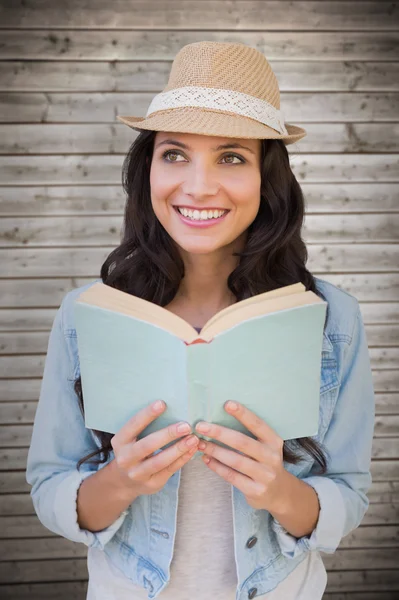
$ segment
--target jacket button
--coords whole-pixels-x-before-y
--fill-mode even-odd
[[[247,540],[246,547],[248,548],[252,548],[257,542],[257,538],[256,536],[252,536]]]
[[[257,592],[257,588],[255,587],[253,588],[251,588],[248,593],[248,598],[251,599],[255,597]]]

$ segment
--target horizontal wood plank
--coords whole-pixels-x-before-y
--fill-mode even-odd
[[[123,220],[123,216],[101,215],[99,216],[81,216],[77,217],[63,216],[12,217],[0,219],[0,248],[19,247],[24,248],[49,246],[80,247],[97,245],[104,246],[116,245],[120,243]],[[302,232],[302,236],[306,244],[324,243],[363,243],[371,240],[375,243],[399,242],[399,211],[398,213],[306,215]]]
[[[75,62],[49,61],[1,61],[0,66],[0,91],[7,92],[132,92],[147,92],[151,90],[161,90],[166,87],[171,69],[171,62],[147,61],[119,61],[101,62],[81,61]],[[269,60],[270,64],[277,78],[280,90],[284,92],[324,92],[333,90],[334,92],[399,92],[399,62],[368,61],[277,61]]]
[[[387,509],[381,505],[389,503],[392,507],[388,509],[388,513],[393,510],[392,506],[398,505],[396,492],[399,481],[399,461],[393,460],[373,460],[371,464],[371,470],[375,492],[370,491],[370,502],[382,506],[371,514],[370,507],[365,517],[365,524],[373,525],[392,524],[383,519],[387,514]],[[0,494],[28,494],[31,490],[30,486],[27,484],[25,475],[26,467],[26,454],[20,459],[21,451],[15,453],[15,449],[11,449],[12,456],[6,452],[0,454],[0,471],[3,471],[0,478]],[[380,488],[374,486],[384,486]]]
[[[46,310],[42,307],[58,308],[65,294],[71,290],[94,281],[96,277],[79,277],[67,278],[59,277],[52,279],[45,276],[37,280],[15,278],[1,280],[2,292],[0,296],[0,308],[8,308]],[[323,281],[328,282],[355,296],[361,304],[361,309],[364,316],[375,313],[373,308],[369,311],[366,307],[366,303],[376,304],[381,307],[381,302],[385,302],[394,307],[399,297],[399,273],[369,273],[333,274],[324,272],[318,275]],[[388,315],[385,308],[383,315]],[[367,322],[378,322],[373,319]]]
[[[18,583],[56,581],[70,581],[87,579],[87,558],[76,558],[52,560],[40,560],[8,561],[0,563],[0,582],[4,584]],[[333,571],[339,570],[344,571],[362,570],[370,568],[387,570],[396,569],[396,558],[394,553],[389,549],[360,550],[356,549],[342,549],[331,555],[322,554],[322,557],[327,569]]]
[[[87,557],[87,548],[85,545],[76,543],[58,536],[43,537],[45,538],[2,539],[0,549],[0,562],[8,561],[35,560],[49,559],[53,560],[58,559]],[[399,528],[396,526],[381,526],[379,527],[359,527],[343,539],[339,547],[341,549],[357,549],[364,551],[370,546],[380,550],[384,548],[394,548],[398,546],[399,538]]]
[[[121,186],[105,185],[101,186],[18,186],[0,187],[0,209],[3,217],[27,216],[51,216],[62,215],[66,216],[99,215],[123,215],[125,202],[124,194]],[[312,183],[302,182],[301,187],[305,201],[306,215],[333,213],[384,213],[394,211],[399,213],[399,183],[380,183],[376,184],[347,182],[335,184],[329,183]],[[378,203],[375,201],[378,188]]]
[[[352,597],[358,600],[366,600],[368,591],[372,594],[393,591],[395,594],[399,589],[399,573],[398,569],[390,570],[379,570],[371,568],[363,571],[330,571],[328,574],[328,579],[326,591],[337,594],[345,590],[350,594],[349,598],[344,600],[352,600]],[[362,594],[359,596],[352,596],[352,594]],[[384,598],[382,594],[381,600]]]
[[[46,355],[45,352],[42,354],[16,354],[0,356],[0,377],[4,379],[9,378],[17,378],[21,377],[28,378],[42,377]],[[394,348],[370,348],[369,351],[371,365],[375,372],[386,370],[389,374],[393,369],[399,371],[398,363],[399,361],[398,355],[399,347]],[[48,333],[32,333],[24,335],[34,343],[35,340],[42,340],[42,345],[45,345],[45,341],[48,337]],[[6,336],[12,335],[16,336],[19,334],[3,334]]]
[[[102,61],[145,60],[172,60],[182,46],[204,40],[204,33],[195,31],[182,31],[171,37],[167,31],[120,31],[112,29],[107,31],[96,30],[84,31],[65,29],[60,32],[49,29],[29,30],[14,29],[2,31],[2,44],[0,48],[0,60],[98,60]],[[252,32],[230,31],[210,31],[205,34],[208,41],[242,43],[256,48],[266,56],[268,60],[362,60],[379,60],[386,61],[399,59],[399,34],[394,31],[348,31],[340,30],[333,33],[314,31],[296,31],[291,29],[287,45],[287,33],[271,31],[265,36]],[[268,15],[267,29],[274,16]]]
[[[58,155],[56,156],[0,156],[0,175],[3,185],[44,185],[119,184],[124,155]],[[306,181],[310,183],[375,182],[399,182],[399,154],[298,154],[290,158],[290,165],[299,183]]]
[[[0,277],[4,278],[13,277],[21,278],[76,277],[99,278],[101,265],[115,247],[102,247],[96,248],[89,247],[83,248],[32,248],[0,249]],[[356,273],[381,272],[399,272],[399,244],[308,244],[308,250],[309,258],[307,268],[316,275],[322,272]]]
[[[58,600],[86,600],[87,592],[87,581],[59,582],[26,584],[0,585],[0,597],[7,600],[54,600],[55,598]],[[388,598],[383,598],[380,600],[392,600]]]
[[[12,125],[0,125],[0,155],[15,154],[22,155],[55,154],[126,154],[132,141],[131,129],[125,126],[121,128],[115,124],[104,125],[100,124],[80,125],[63,124],[47,125],[14,124]],[[399,123],[326,123],[324,118],[321,124],[295,122],[306,130],[307,136],[300,141],[290,153],[298,149],[302,153],[310,152],[363,153],[383,153],[399,151]]]
[[[144,116],[153,97],[157,92],[163,91],[161,87],[153,92],[99,92],[95,90],[88,93],[74,93],[69,90],[64,92],[46,93],[40,91],[34,92],[16,92],[6,91],[0,92],[0,123],[55,123],[59,124],[67,123],[98,124],[102,123],[119,124],[115,115],[129,115],[133,112]],[[397,121],[399,96],[397,92],[383,91],[362,92],[358,90],[340,92],[335,90],[334,94],[320,90],[315,94],[293,90],[289,92],[281,91],[280,98],[285,117],[290,122],[316,123],[321,121],[325,123],[334,122],[362,123],[387,122]],[[139,134],[132,129],[124,128],[129,131],[131,142]],[[300,150],[301,144],[294,144],[295,150]],[[288,146],[288,152],[292,149]]]
[[[397,568],[397,560],[396,553],[389,549],[379,548],[381,549],[374,548],[372,549],[344,549],[338,550],[333,554],[322,553],[322,558],[327,570],[336,571],[368,569],[392,569]]]
[[[374,434],[373,453],[374,458],[399,458],[399,416],[395,415],[388,416],[377,416],[375,419],[375,425],[376,429]],[[32,432],[32,423],[25,423],[23,424],[7,424],[2,426],[0,432],[0,448],[22,447],[26,447],[30,444]]]
[[[366,571],[329,572],[327,590],[335,590],[335,592],[326,592],[323,596],[323,600],[397,600],[397,593],[399,589],[397,570],[370,570]],[[87,580],[82,581],[25,584],[0,585],[0,596],[9,600],[54,600],[55,597],[59,600],[85,600],[87,592]],[[374,591],[368,591],[374,587]],[[350,590],[346,592],[341,589]]]
[[[18,584],[32,582],[32,583],[57,582],[70,582],[78,580],[88,580],[87,561],[86,557],[85,558],[71,559],[48,560],[14,561],[0,562],[0,583]]]
[[[399,303],[391,302],[360,302],[359,304],[363,319],[367,327],[366,331],[369,346],[382,346],[397,345],[399,341]],[[45,331],[50,331],[57,309],[58,308],[18,308],[0,309],[0,331],[4,332],[8,331],[17,332],[40,330]],[[34,290],[30,289],[29,294],[34,294]],[[4,348],[0,343],[0,353]],[[26,301],[29,302],[29,296]]]
[[[129,29],[162,30],[166,28],[174,30],[251,30],[255,31],[292,30],[294,24],[297,31],[308,30],[393,30],[398,8],[395,3],[382,1],[363,1],[361,11],[356,2],[312,1],[292,2],[289,12],[285,3],[277,0],[235,0],[226,11],[225,3],[219,0],[171,0],[167,3],[159,2],[155,0],[131,0],[128,5],[122,0],[115,0],[111,5],[104,0],[96,0],[95,4],[78,0],[64,0],[62,7],[55,6],[50,0],[44,0],[31,4],[21,0],[3,3],[0,18],[4,28],[38,28]]]
[[[397,392],[399,392],[399,371],[397,370],[376,370],[372,371],[374,389],[376,393],[376,402],[378,412],[382,414],[396,414],[398,409],[397,396]],[[18,402],[37,401],[40,391],[43,363],[43,361],[38,369],[39,374],[36,378],[22,377],[19,373],[19,377],[14,379],[6,378],[0,379],[0,396],[3,401],[12,402]]]
[[[373,481],[370,489],[367,494],[370,504],[362,523],[362,526],[399,525],[399,481]],[[4,485],[0,495],[0,517],[15,517],[15,521],[3,522],[4,526],[15,528],[20,531],[19,535],[6,534],[4,528],[0,528],[0,537],[8,538],[17,537],[45,537],[53,533],[43,533],[49,531],[45,528],[35,535],[27,533],[28,527],[21,526],[26,522],[21,517],[27,517],[35,514],[34,508],[30,494],[31,489],[27,482],[25,491],[15,492],[9,491],[10,486]],[[12,474],[8,473],[6,477]]]
[[[398,592],[396,591],[386,592],[377,591],[373,592],[364,592],[358,593],[348,592],[344,592],[337,594],[324,593],[323,600],[397,600]]]

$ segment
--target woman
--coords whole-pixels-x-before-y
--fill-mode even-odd
[[[300,281],[328,302],[322,353],[319,430],[317,436],[283,442],[274,431],[238,401],[238,411],[231,413],[256,435],[256,439],[209,423],[208,441],[202,446],[194,432],[179,432],[175,424],[137,441],[137,435],[166,408],[145,407],[114,435],[85,429],[79,362],[73,316],[74,299],[95,281],[67,293],[53,322],[27,466],[27,477],[35,509],[42,523],[55,533],[88,546],[89,600],[154,598],[240,600],[262,596],[272,600],[321,599],[328,579],[319,551],[334,553],[342,538],[359,525],[367,509],[374,416],[374,396],[366,337],[357,298],[314,276],[306,269],[307,251],[300,234],[305,209],[302,191],[290,168],[286,146],[306,136],[304,129],[285,124],[281,113],[278,83],[268,62],[260,52],[243,44],[200,42],[183,47],[174,60],[167,88],[151,102],[146,118],[120,117],[121,121],[140,132],[124,162],[124,184],[127,195],[123,239],[101,267],[102,282],[165,307],[199,329],[219,310],[247,297]],[[164,450],[159,450],[172,439],[177,441]],[[185,444],[191,436],[195,446]]]

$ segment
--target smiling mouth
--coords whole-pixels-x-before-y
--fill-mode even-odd
[[[205,210],[191,209],[180,207],[174,206],[175,210],[185,217],[194,221],[206,221],[219,218],[225,215],[230,210],[224,209],[213,209]]]

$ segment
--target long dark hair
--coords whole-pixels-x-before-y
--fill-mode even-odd
[[[306,246],[301,236],[305,207],[302,191],[290,167],[288,151],[282,140],[261,140],[261,196],[258,214],[249,228],[244,250],[235,254],[240,258],[239,263],[227,280],[228,287],[239,301],[257,294],[283,287],[301,281],[307,289],[321,296],[316,287],[314,276],[304,267],[308,257]],[[152,208],[150,193],[150,169],[156,131],[141,131],[133,142],[123,163],[122,182],[127,197],[120,245],[111,252],[101,267],[101,280],[107,285],[163,306],[169,304],[175,296],[184,273],[183,262],[174,242],[159,222]],[[320,444],[309,436],[284,442],[283,460],[296,465],[307,452],[318,464],[322,473],[326,472],[327,458]],[[101,455],[92,463],[101,464],[108,460],[112,447],[110,441],[114,434],[93,430],[102,447],[78,461],[77,467],[94,456]],[[73,384],[83,415],[84,406],[80,376]]]

